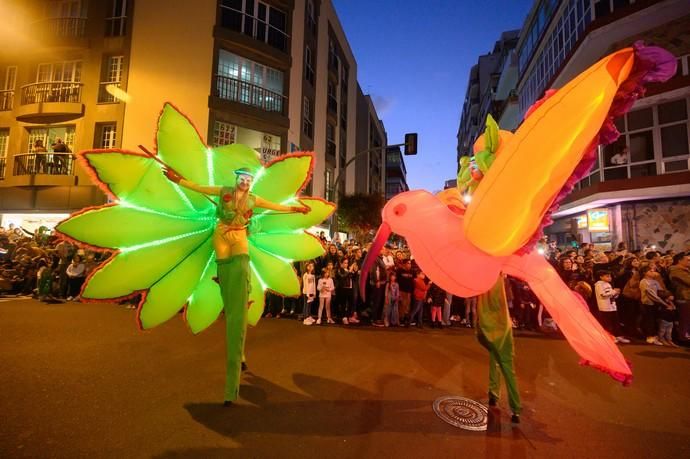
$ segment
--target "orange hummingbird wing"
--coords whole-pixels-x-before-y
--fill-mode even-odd
[[[494,163],[477,188],[465,216],[464,227],[467,238],[480,249],[495,256],[510,256],[527,243],[538,228],[549,207],[597,136],[620,85],[629,76],[635,56],[632,48],[626,48],[602,59],[550,97],[526,119],[515,135],[500,144]]]

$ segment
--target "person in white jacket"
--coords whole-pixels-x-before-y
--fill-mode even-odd
[[[319,301],[320,301],[317,321],[316,324],[320,326],[323,311],[325,306],[327,318],[327,322],[330,324],[336,323],[332,320],[331,313],[331,298],[335,289],[330,270],[326,269],[322,269],[322,276],[318,282],[317,289],[319,293]]]
[[[629,343],[631,342],[620,334],[620,326],[615,299],[620,295],[620,289],[615,289],[611,286],[612,276],[609,271],[601,270],[598,274],[599,280],[595,284],[595,292],[599,313],[600,320],[604,328],[615,337],[616,343]]]
[[[316,297],[316,278],[314,272],[315,267],[313,261],[306,264],[306,271],[302,277],[303,310],[302,314],[305,325],[311,325],[315,322],[311,315],[312,311],[312,307]]]

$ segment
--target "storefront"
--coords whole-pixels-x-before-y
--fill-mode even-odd
[[[42,226],[44,226],[52,230],[59,222],[67,218],[70,215],[66,213],[5,213],[0,215],[0,226],[7,229],[12,225],[17,228],[21,228],[30,233],[34,233],[35,230]]]

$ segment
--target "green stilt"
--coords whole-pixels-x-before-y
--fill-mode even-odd
[[[249,291],[249,255],[241,254],[225,259],[217,260],[219,283],[223,300],[226,324],[226,374],[225,401],[235,401],[238,396],[241,371],[241,363],[243,359],[243,351],[246,332],[248,310],[247,306]]]
[[[514,353],[512,325],[508,310],[503,277],[501,276],[493,287],[487,292],[479,296],[477,309],[478,317],[477,337],[479,342],[488,350],[490,355],[489,372],[489,394],[499,400],[500,392],[501,373],[505,379],[509,405],[514,414],[520,414],[522,407],[513,363]]]

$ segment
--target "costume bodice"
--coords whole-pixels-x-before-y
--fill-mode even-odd
[[[235,188],[229,187],[223,187],[220,192],[217,210],[217,216],[222,223],[233,226],[242,227],[247,225],[252,214],[256,201],[256,197],[252,193],[248,193],[245,201],[239,203],[241,209],[236,207],[238,204],[235,199]]]

